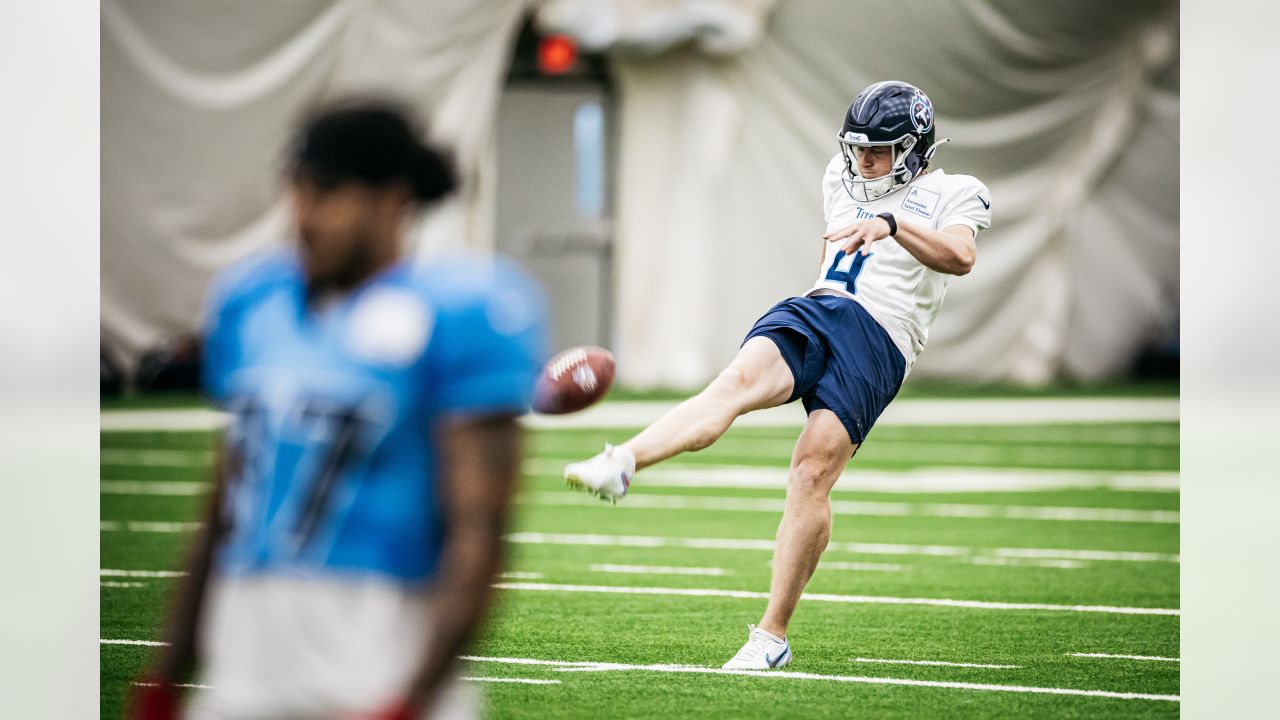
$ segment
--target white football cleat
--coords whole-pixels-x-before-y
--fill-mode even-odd
[[[564,474],[566,482],[569,486],[583,489],[601,498],[615,503],[627,494],[630,481],[635,472],[635,459],[630,451],[606,443],[605,451],[585,461],[567,464]]]
[[[780,668],[791,662],[792,655],[789,643],[785,638],[780,638],[753,625],[749,625],[749,636],[747,641],[734,657],[723,665],[721,669],[736,670],[764,670]]]

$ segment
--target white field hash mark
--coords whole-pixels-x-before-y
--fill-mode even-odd
[[[997,557],[1014,557],[1142,562],[1179,562],[1179,554],[1145,552],[1032,548],[978,548],[959,546],[832,542],[826,549],[859,554],[908,555],[958,557],[987,554]],[[536,544],[644,547],[652,548],[665,547],[723,550],[755,550],[772,552],[775,548],[774,540],[727,538],[691,538],[644,536],[524,532],[517,532],[506,536],[507,541],[518,544]]]
[[[830,504],[833,515],[889,517],[918,516],[981,519],[1006,519],[1081,522],[1109,522],[1178,524],[1180,516],[1179,511],[1102,508],[963,504],[951,503],[917,503],[866,501],[832,500]],[[624,502],[626,508],[646,509],[781,513],[786,508],[784,499],[669,495],[629,495]],[[547,506],[595,506],[588,495],[573,492],[541,491],[520,497],[521,502]]]
[[[943,661],[895,659],[881,659],[857,657],[849,659],[853,662],[876,664],[893,664],[976,668],[991,669],[1020,669],[1024,666],[1017,665],[970,663]]]
[[[733,670],[685,665],[658,664],[642,665],[602,662],[563,661],[527,658],[492,657],[463,655],[460,659],[472,662],[483,662],[514,665],[544,666],[559,669],[580,669],[588,671],[639,671],[752,676],[777,679],[798,679],[941,688],[987,691],[1103,697],[1118,699],[1180,702],[1180,696],[1065,688],[1038,687],[869,677],[830,675],[772,670],[766,671]],[[164,642],[118,639],[100,639],[100,645],[119,645],[166,646]]]
[[[821,561],[817,567],[821,569],[858,571],[899,572],[906,568],[902,564],[885,563],[857,562],[831,562]]]
[[[1130,655],[1120,654],[1093,653],[1069,653],[1068,656],[1087,658],[1116,659],[1122,659],[1148,661],[1180,662],[1180,658],[1176,658],[1156,656]]]
[[[983,548],[956,546],[878,543],[832,542],[826,550],[859,554],[961,557],[988,554],[995,557],[1065,559],[1135,562],[1180,562],[1179,554],[1133,551],[1086,550],[1039,548]],[[673,547],[694,549],[774,551],[774,541],[736,538],[691,538],[618,535],[519,532],[506,535],[505,541],[517,544],[584,545],[660,548]],[[100,532],[130,531],[136,532],[179,533],[194,531],[203,526],[198,522],[100,521]]]
[[[660,664],[647,665],[600,662],[559,661],[528,658],[514,658],[471,656],[462,656],[462,660],[503,664],[547,666],[560,670],[581,669],[585,671],[638,671],[647,672],[750,676],[780,680],[821,680],[841,682],[926,687],[983,691],[1103,697],[1115,699],[1180,702],[1180,696],[1067,688],[1039,687],[872,677],[833,675],[773,670],[762,671],[725,669],[684,665]]]
[[[1002,602],[937,598],[915,598],[884,596],[843,595],[822,593],[804,593],[800,599],[812,602],[826,602],[860,604],[914,605],[991,610],[1075,612],[1133,615],[1180,616],[1180,609],[1163,608]],[[495,583],[493,587],[506,590],[584,593],[658,595],[768,600],[767,592],[698,588],[681,588],[524,583]]]
[[[690,567],[623,565],[615,564],[592,564],[589,569],[596,572],[634,574],[696,575],[703,576],[725,576],[734,572],[725,568],[713,567]]]

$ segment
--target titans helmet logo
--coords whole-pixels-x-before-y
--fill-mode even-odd
[[[917,92],[912,99],[911,108],[911,119],[917,131],[922,133],[927,132],[931,129],[933,121],[933,110],[929,100],[923,93]]]

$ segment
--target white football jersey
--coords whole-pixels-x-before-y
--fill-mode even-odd
[[[869,256],[857,251],[850,257],[839,251],[840,242],[827,243],[818,280],[806,295],[839,294],[859,302],[886,331],[905,358],[908,372],[926,344],[929,328],[940,307],[949,276],[926,267],[891,237],[874,242]],[[827,233],[841,229],[858,220],[868,219],[890,211],[899,225],[914,224],[938,230],[952,225],[964,225],[976,232],[989,226],[991,196],[985,184],[970,175],[950,175],[940,170],[929,171],[904,187],[869,203],[859,203],[850,196],[841,179],[846,167],[843,155],[837,152],[828,165],[823,180],[824,205]]]

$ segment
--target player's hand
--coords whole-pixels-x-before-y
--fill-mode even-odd
[[[855,251],[860,249],[863,255],[870,254],[870,244],[889,236],[890,228],[888,222],[882,218],[875,217],[865,220],[858,221],[840,230],[825,234],[822,238],[828,242],[842,242],[840,249],[847,255],[851,255]]]
[[[178,720],[181,716],[179,709],[179,693],[172,684],[145,679],[133,687],[128,717],[132,720]]]

